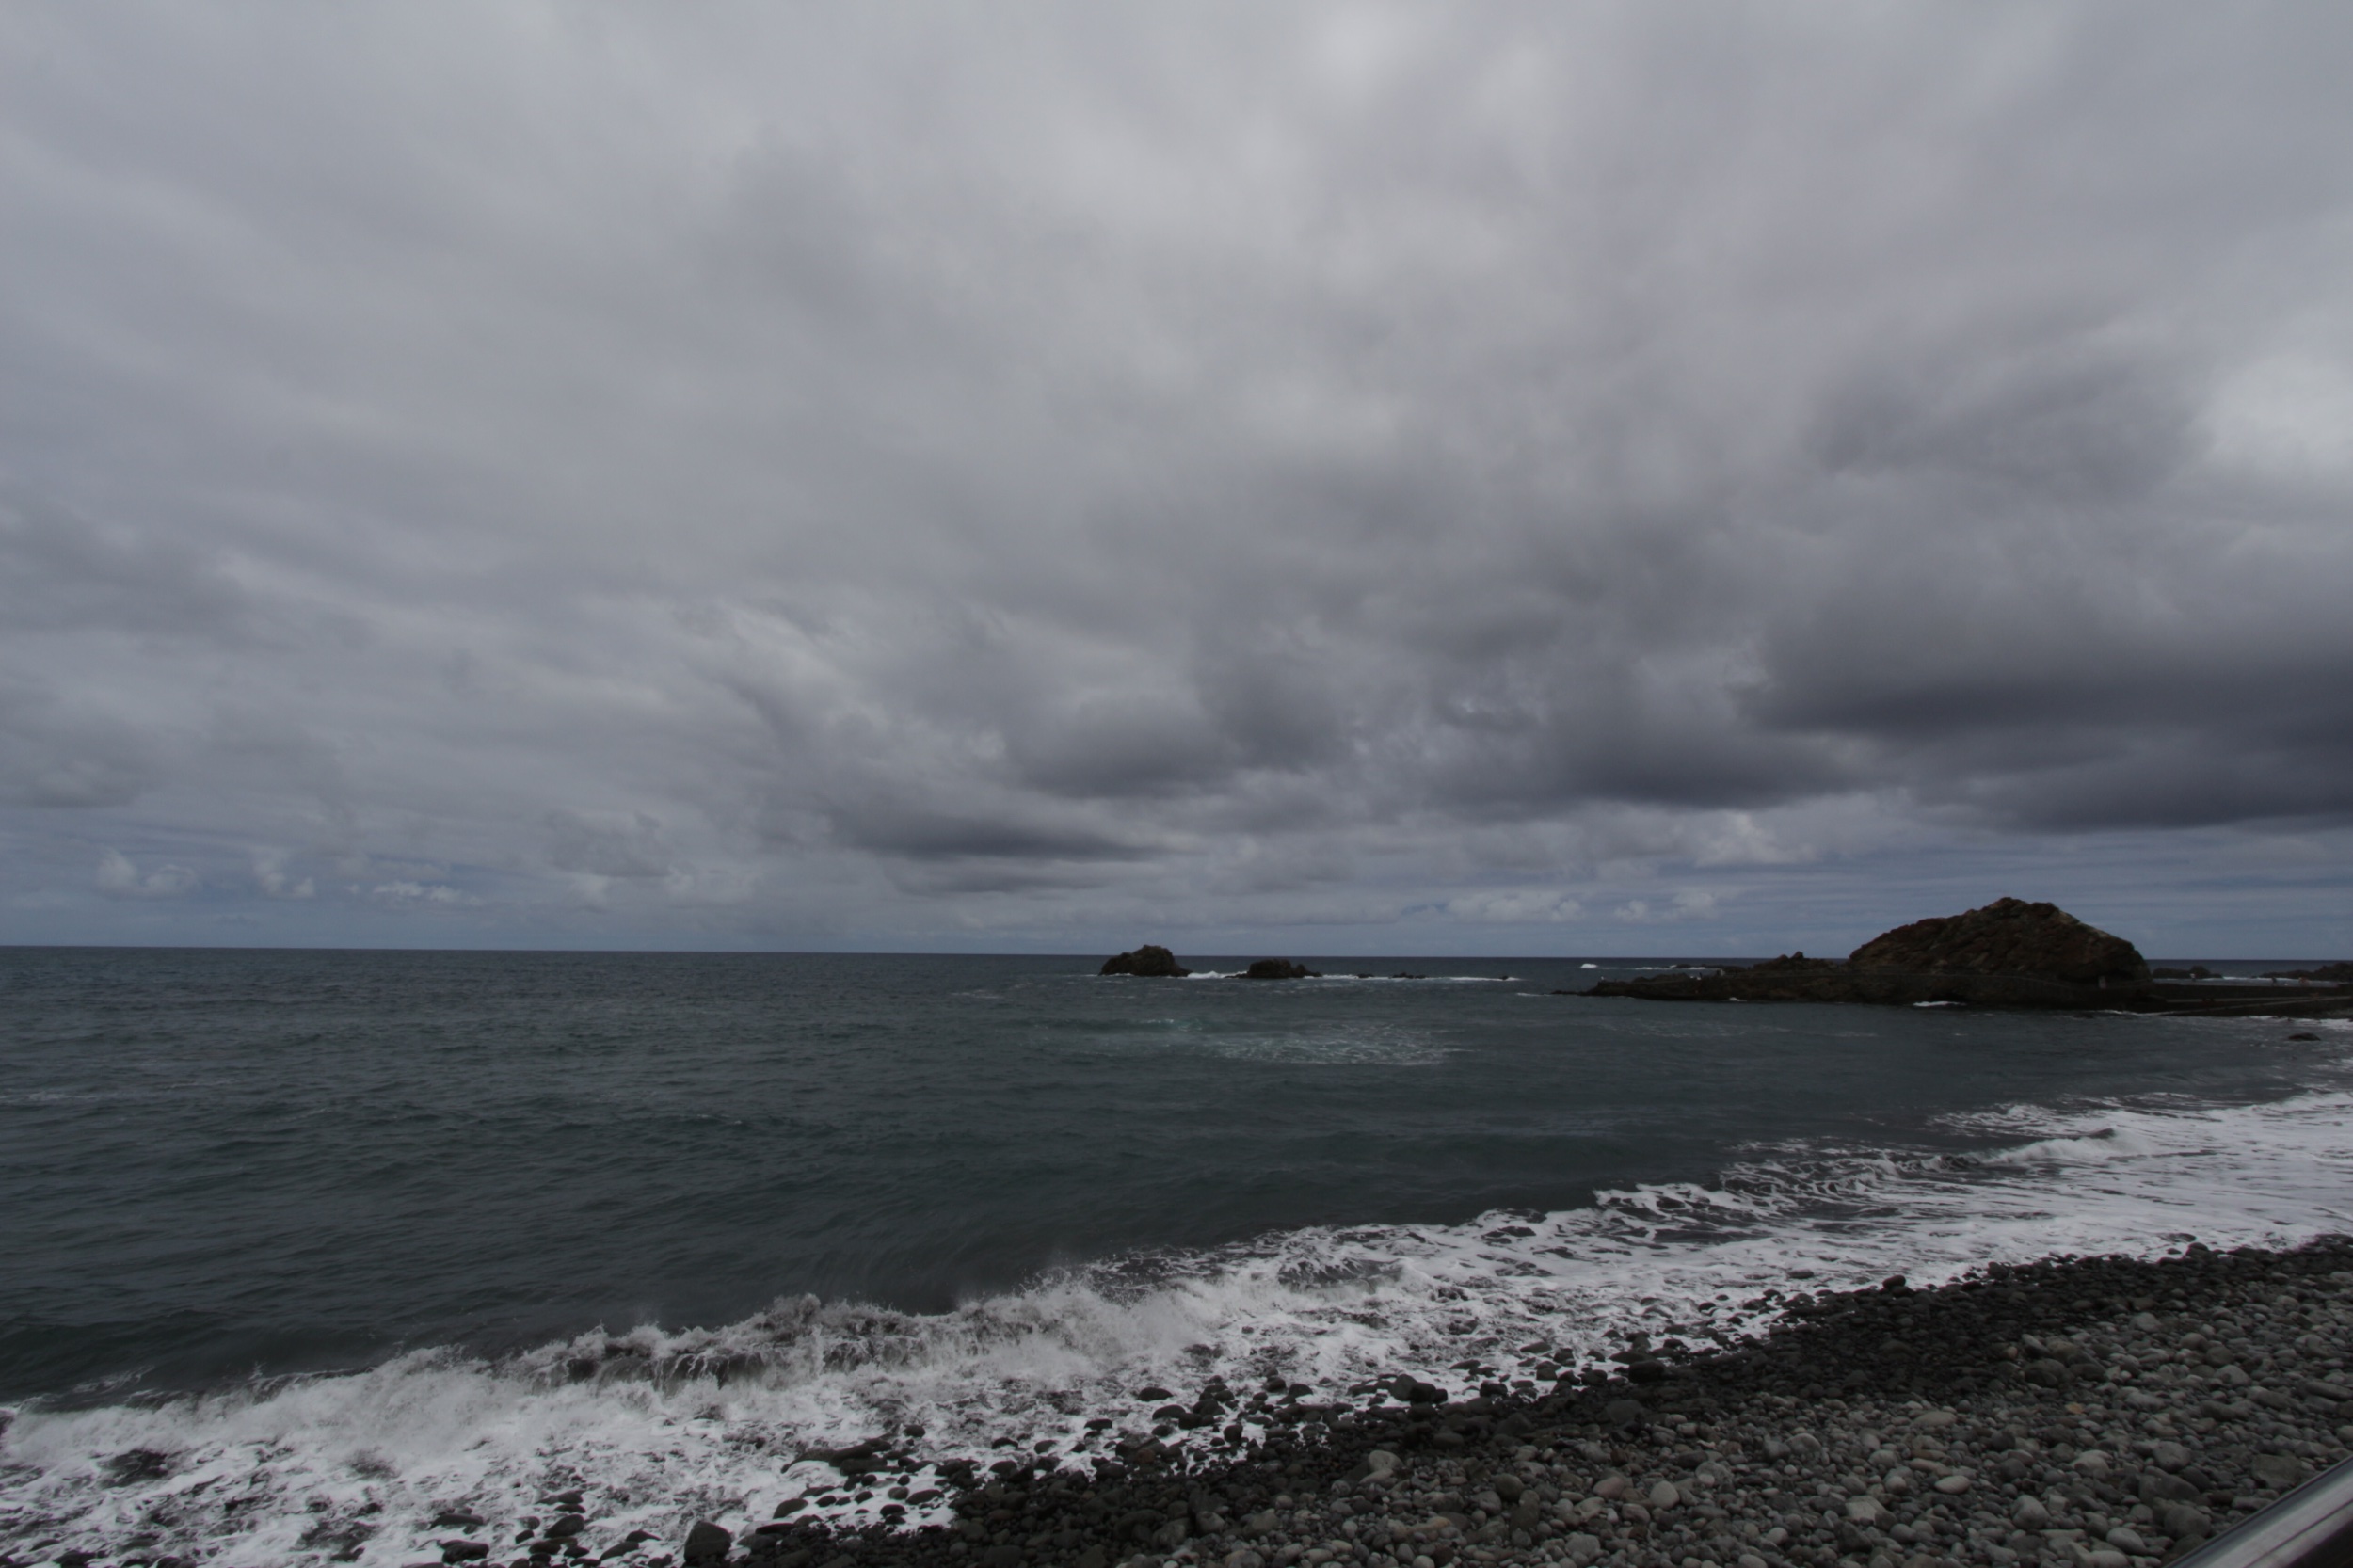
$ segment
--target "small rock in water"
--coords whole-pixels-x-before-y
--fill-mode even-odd
[[[1261,959],[1251,962],[1241,977],[1256,980],[1291,980],[1321,977],[1317,971],[1312,971],[1305,966],[1287,959]]]
[[[1192,971],[1179,965],[1169,949],[1152,944],[1145,944],[1131,952],[1122,953],[1105,961],[1098,972],[1102,975],[1128,975],[1139,977],[1178,978],[1189,976]]]
[[[725,1560],[732,1545],[731,1532],[709,1521],[698,1521],[690,1529],[681,1547],[682,1560],[688,1564],[721,1563]]]

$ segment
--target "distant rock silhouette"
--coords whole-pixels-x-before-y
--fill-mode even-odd
[[[2265,971],[2265,979],[2286,979],[2343,984],[2353,984],[2353,962],[2332,962],[2305,970]]]
[[[1321,977],[1319,972],[1308,969],[1305,966],[1287,959],[1260,959],[1251,963],[1241,977],[1257,980],[1286,980]]]
[[[1885,933],[1858,948],[1846,961],[1808,958],[1802,952],[1706,973],[1678,972],[1601,983],[1583,995],[1700,1000],[1801,1000],[1892,1004],[1953,1003],[2031,1008],[2117,1006],[2169,1009],[2172,1000],[2153,994],[2148,966],[2131,943],[2084,923],[2053,904],[2007,898],[1960,915],[1918,920]]]
[[[1170,950],[1164,947],[1147,944],[1128,952],[1124,952],[1105,961],[1098,972],[1102,975],[1126,975],[1143,977],[1182,978],[1191,974],[1191,970],[1178,965]]]

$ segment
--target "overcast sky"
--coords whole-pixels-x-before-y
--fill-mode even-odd
[[[1842,952],[1887,924],[2009,894],[2051,898],[2162,954],[2353,954],[2353,10],[2331,5],[674,5],[669,4],[10,5],[0,28],[0,941],[872,948],[1314,953]]]

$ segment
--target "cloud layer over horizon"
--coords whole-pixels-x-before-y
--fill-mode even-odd
[[[521,4],[295,8],[29,8],[0,18],[0,195],[11,216],[0,318],[0,939],[1064,948],[1291,939],[1302,952],[1751,951],[1784,934],[1826,944],[2004,892],[2053,898],[2146,941],[2298,954],[2353,943],[2353,19],[2318,8],[1400,7],[693,8]]]

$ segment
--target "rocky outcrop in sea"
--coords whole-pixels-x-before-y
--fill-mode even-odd
[[[1170,949],[1157,945],[1145,944],[1131,952],[1121,953],[1106,960],[1098,971],[1100,975],[1125,975],[1144,977],[1183,978],[1193,972],[1178,964]]]
[[[2082,921],[2050,903],[2031,903],[2009,897],[1957,916],[1924,919],[1881,934],[1851,953],[1847,964],[1855,968],[1926,973],[2023,976],[2081,985],[2137,984],[2150,980],[2149,966],[2132,943]]]
[[[2296,970],[2265,971],[2264,978],[2335,984],[2353,984],[2353,962],[2330,962],[2307,969]]]
[[[1097,972],[1101,975],[1125,975],[1144,977],[1187,977],[1193,971],[1178,964],[1170,949],[1148,944],[1107,959]],[[1321,973],[1290,959],[1269,958],[1252,961],[1239,977],[1253,980],[1284,980],[1321,978]]]
[[[2278,985],[2220,985],[2184,975],[2188,984],[2155,979],[2133,944],[2082,921],[2053,904],[2007,898],[1960,915],[1920,920],[1882,933],[1843,960],[1810,958],[1801,952],[1753,965],[1692,969],[1600,983],[1581,995],[1662,1000],[1857,1002],[1888,1005],[1957,1004],[2010,1008],[2223,1014],[2258,1013],[2353,1016],[2353,994],[2338,991],[2284,993]]]

